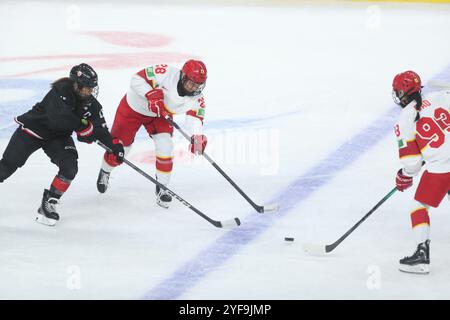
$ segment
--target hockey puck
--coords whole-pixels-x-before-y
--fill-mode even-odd
[[[284,240],[287,241],[292,241],[290,242],[294,241],[294,238],[292,237],[285,237]]]

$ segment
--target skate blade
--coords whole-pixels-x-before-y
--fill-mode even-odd
[[[53,219],[50,219],[46,217],[42,214],[38,213],[35,218],[35,221],[41,224],[49,226],[55,226],[57,221]]]
[[[428,264],[419,264],[411,266],[409,265],[404,265],[400,264],[399,266],[399,270],[406,273],[423,274],[427,274],[430,272]]]

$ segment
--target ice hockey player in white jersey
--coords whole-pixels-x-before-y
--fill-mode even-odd
[[[401,259],[399,269],[404,272],[419,273],[429,273],[430,257],[430,224],[429,211],[430,207],[437,208],[445,197],[450,191],[450,91],[440,91],[422,95],[421,79],[414,71],[406,71],[395,76],[393,83],[393,100],[403,108],[398,122],[395,126],[395,132],[398,141],[399,155],[403,168],[398,171],[396,178],[396,185],[398,190],[403,191],[412,186],[414,176],[418,175],[424,163],[426,168],[422,175],[413,200],[411,204],[410,212],[411,222],[417,245],[416,251],[410,256]]]
[[[129,89],[119,104],[111,130],[112,136],[123,143],[126,156],[130,150],[136,134],[140,127],[144,126],[155,145],[156,163],[156,179],[167,187],[171,176],[173,165],[173,144],[172,140],[173,128],[165,118],[175,114],[186,113],[186,130],[191,136],[190,151],[197,155],[203,153],[207,143],[207,138],[202,133],[203,120],[205,112],[205,104],[202,92],[205,86],[207,77],[207,70],[205,64],[198,60],[188,60],[181,69],[165,64],[159,64],[150,66],[141,70],[132,76]],[[97,190],[103,194],[108,188],[109,178],[113,168],[119,165],[113,154],[105,153],[97,182]],[[172,199],[168,193],[157,186],[156,191],[156,203],[167,209]]]

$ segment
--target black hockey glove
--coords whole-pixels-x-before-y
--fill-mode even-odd
[[[77,139],[78,141],[90,144],[96,140],[94,134],[93,136],[93,132],[94,132],[92,123],[88,120],[84,119],[81,120],[82,124],[80,128],[76,130],[77,135]]]

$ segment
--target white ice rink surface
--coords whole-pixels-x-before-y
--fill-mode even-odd
[[[175,200],[169,211],[155,205],[154,185],[125,165],[113,172],[110,189],[103,195],[98,194],[95,184],[103,152],[98,146],[78,143],[79,173],[58,208],[62,219],[53,229],[33,222],[42,194],[58,170],[40,150],[0,188],[0,299],[450,299],[450,203],[446,198],[440,208],[432,211],[431,274],[424,276],[401,273],[397,269],[397,261],[415,250],[408,214],[414,189],[395,194],[335,250],[326,257],[308,256],[301,251],[301,242],[334,242],[393,188],[395,174],[400,165],[392,128],[399,110],[391,100],[391,81],[395,74],[412,68],[421,75],[424,82],[438,77],[450,80],[450,7],[446,5],[370,5],[320,6],[306,5],[277,7],[157,5],[133,4],[34,2],[0,2],[0,153],[5,149],[14,128],[13,117],[24,112],[45,95],[49,82],[66,75],[72,65],[85,61],[99,72],[100,96],[107,121],[111,125],[117,105],[126,90],[131,75],[147,65],[164,62],[180,66],[189,57],[204,59],[210,76],[204,93],[207,107],[205,131],[209,138],[207,152],[258,204],[280,201],[280,211],[273,215],[258,215],[208,162],[189,157],[185,140],[176,132],[176,159],[170,188],[215,220],[226,220],[239,216],[243,225],[233,231],[216,228]],[[141,131],[129,159],[152,175],[155,168],[149,159],[154,144]],[[293,243],[284,242],[284,236],[296,237]],[[183,115],[174,118],[183,125]]]

